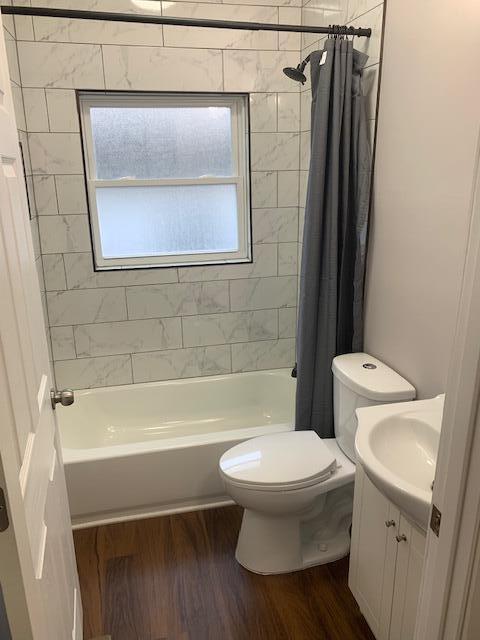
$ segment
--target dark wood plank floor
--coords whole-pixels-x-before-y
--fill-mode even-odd
[[[85,639],[110,633],[112,640],[371,640],[372,636],[347,586],[348,559],[288,575],[272,576],[259,576],[246,571],[235,561],[234,552],[241,519],[241,508],[228,507],[111,525],[76,531],[74,536],[84,609]]]

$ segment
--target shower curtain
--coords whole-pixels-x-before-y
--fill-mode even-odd
[[[334,437],[332,360],[335,355],[362,350],[363,337],[363,295],[370,182],[371,158],[368,137],[365,99],[362,94],[361,77],[368,56],[355,50],[351,41],[338,38],[327,39],[324,49],[312,53],[310,59],[312,91],[311,124],[311,154],[304,228],[297,334],[297,371],[296,430],[314,429],[322,438]]]

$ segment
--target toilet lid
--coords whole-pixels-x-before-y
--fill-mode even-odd
[[[314,431],[293,431],[257,437],[238,444],[226,452],[220,459],[220,470],[232,483],[242,485],[256,485],[260,488],[269,489],[293,489],[318,483],[329,477],[336,470],[336,460],[328,448]]]

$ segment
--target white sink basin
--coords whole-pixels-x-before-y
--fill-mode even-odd
[[[355,442],[356,454],[367,475],[377,488],[397,506],[408,517],[426,531],[432,496],[432,484],[434,477],[443,410],[444,396],[440,396],[430,400],[415,401],[365,408],[357,410],[358,424]]]

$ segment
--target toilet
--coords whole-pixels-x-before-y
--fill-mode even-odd
[[[355,412],[357,408],[411,400],[415,398],[415,389],[410,383],[382,362],[364,353],[356,353],[338,356],[333,360],[332,369],[334,380],[334,420],[335,438],[320,439],[314,431],[290,431],[257,437],[243,442],[226,451],[218,463],[227,494],[238,504],[245,508],[236,550],[236,559],[245,569],[262,574],[275,574],[291,572],[340,559],[349,553],[355,467],[354,441],[357,425]]]

